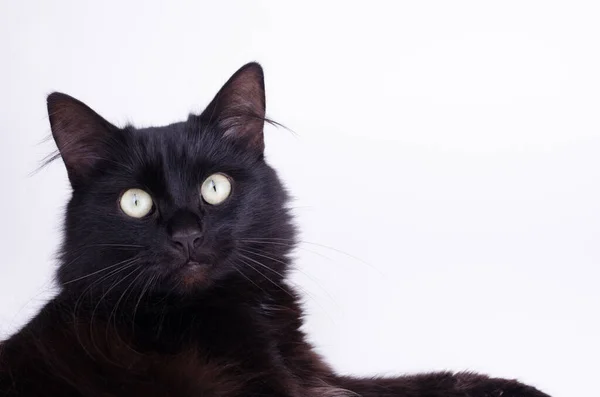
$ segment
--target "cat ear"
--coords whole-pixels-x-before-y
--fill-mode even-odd
[[[227,81],[215,97],[200,116],[202,120],[210,124],[216,124],[223,132],[224,138],[233,140],[252,150],[263,152],[264,148],[263,130],[265,119],[265,100],[264,77],[262,67],[257,63],[252,62],[242,67]]]
[[[94,165],[105,156],[106,144],[115,131],[115,127],[82,102],[66,94],[55,92],[47,96],[47,105],[52,134],[67,169],[72,186],[84,181],[93,169]]]

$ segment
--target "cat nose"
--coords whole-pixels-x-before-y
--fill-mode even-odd
[[[200,220],[197,215],[189,211],[177,211],[169,221],[167,226],[167,230],[173,243],[185,254],[189,257],[191,252],[200,244],[203,234]]]
[[[181,249],[188,255],[193,250],[199,245],[202,236],[202,232],[197,229],[193,230],[183,230],[175,232],[171,237],[172,241]]]

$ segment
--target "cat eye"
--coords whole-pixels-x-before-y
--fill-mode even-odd
[[[141,218],[147,215],[151,212],[153,205],[153,201],[150,195],[143,190],[134,188],[126,191],[121,196],[119,204],[124,213],[131,217],[137,218]]]
[[[208,204],[215,205],[221,204],[230,195],[232,187],[230,180],[225,174],[217,173],[208,177],[203,183],[201,187],[201,194],[203,198]]]

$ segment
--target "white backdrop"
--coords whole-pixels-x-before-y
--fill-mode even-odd
[[[53,256],[60,238],[61,213],[69,193],[65,170],[60,161],[29,177],[54,144],[40,142],[49,132],[44,95],[58,89],[80,98],[114,123],[167,124],[203,108],[233,71],[250,60],[262,62],[266,74],[268,115],[295,130],[297,137],[282,129],[267,129],[267,156],[290,188],[303,235],[294,281],[306,291],[307,330],[320,351],[341,371],[364,374],[467,369],[523,379],[558,397],[594,395],[600,370],[600,245],[600,10],[594,1],[409,2],[272,2],[42,1],[1,1],[0,6],[0,148],[1,207],[0,334],[6,337],[24,323],[52,293]]]

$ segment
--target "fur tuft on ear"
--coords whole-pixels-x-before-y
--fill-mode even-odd
[[[224,85],[204,111],[200,117],[204,121],[210,124],[216,124],[223,132],[224,138],[233,140],[252,150],[263,152],[264,148],[263,127],[264,127],[266,102],[265,98],[264,77],[262,68],[258,63],[252,62],[241,67]]]
[[[98,161],[103,159],[107,141],[110,140],[117,128],[111,124],[82,102],[66,94],[55,92],[47,96],[47,105],[52,134],[67,169],[72,186],[84,181]]]

